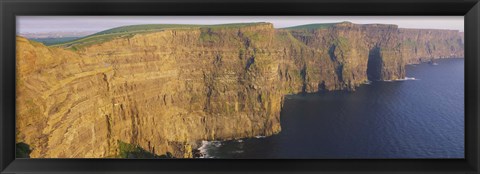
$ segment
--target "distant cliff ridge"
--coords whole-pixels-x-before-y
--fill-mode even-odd
[[[433,59],[442,58],[464,58],[464,33],[453,30],[433,30],[411,29],[399,29],[399,35],[403,41],[402,50],[403,56],[407,64],[415,64],[429,61]]]
[[[305,92],[316,92],[322,90],[353,90],[358,86],[370,80],[392,80],[405,78],[405,65],[441,58],[463,58],[463,33],[449,30],[401,29],[394,25],[371,24],[361,25],[344,22],[343,23],[283,29],[274,29],[272,24],[264,23],[218,26],[171,26],[147,32],[129,32],[119,29],[115,30],[117,34],[96,35],[66,44],[49,47],[17,36],[17,142],[23,142],[31,147],[31,158],[98,158],[119,156],[121,143],[133,144],[156,155],[170,154],[175,157],[190,158],[197,142],[201,140],[224,140],[262,135],[267,136],[280,132],[280,114],[284,95]]]

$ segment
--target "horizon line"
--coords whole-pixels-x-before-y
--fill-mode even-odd
[[[16,34],[45,34],[50,33],[73,32],[97,33],[117,28],[119,28],[131,26],[154,25],[192,25],[193,27],[214,26],[220,25],[239,24],[259,24],[263,23],[272,24],[273,28],[276,29],[285,29],[298,27],[303,26],[311,25],[332,24],[351,23],[355,25],[392,25],[396,26],[401,29],[414,29],[437,30],[441,30],[456,31],[460,33],[465,32],[457,29],[449,29],[427,28],[409,28],[401,27],[397,24],[387,23],[357,23],[346,20],[342,21],[335,22],[319,23],[307,23],[289,26],[283,27],[275,27],[275,23],[266,21],[245,22],[231,23],[224,23],[206,24],[190,23],[192,24],[176,23],[150,23],[142,24],[124,25],[97,31],[81,31],[77,30],[77,31],[73,30],[69,31],[56,31],[34,32],[20,32],[17,30]]]

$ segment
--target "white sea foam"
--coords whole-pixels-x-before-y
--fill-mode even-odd
[[[415,80],[419,80],[421,79],[417,79],[414,77],[406,77],[402,79],[388,80],[384,80],[382,81],[387,82],[402,81]]]
[[[259,136],[255,136],[255,138],[265,138],[267,136],[263,136],[257,135]]]
[[[209,142],[207,141],[202,141],[201,145],[198,149],[200,152],[201,156],[198,158],[208,158],[207,155],[208,157],[208,152],[207,148],[209,144]]]
[[[398,79],[394,81],[401,81],[414,80],[420,80],[415,78],[415,77],[406,77],[403,79]]]
[[[198,149],[200,152],[201,156],[198,158],[214,158],[214,156],[211,156],[208,152],[209,147],[213,146],[218,147],[222,146],[220,141],[202,141],[201,145]]]
[[[241,142],[240,143],[244,141],[242,139],[238,139],[240,140],[237,140],[237,142]]]

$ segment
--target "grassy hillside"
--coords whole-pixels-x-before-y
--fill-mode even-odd
[[[44,44],[45,45],[50,46],[48,45],[53,45],[61,43],[63,43],[75,40],[81,38],[79,37],[64,37],[60,38],[30,38],[30,40],[36,41]]]
[[[339,23],[318,23],[316,24],[311,24],[295,26],[291,27],[284,28],[282,29],[293,30],[305,30],[318,29],[322,29],[331,27]]]
[[[135,25],[118,27],[103,31],[84,37],[74,40],[66,42],[56,44],[50,46],[62,47],[69,48],[75,50],[86,46],[103,42],[114,39],[114,38],[129,37],[139,33],[144,33],[161,31],[167,29],[177,29],[200,28],[211,28],[216,29],[231,28],[235,28],[248,26],[255,25],[263,23],[233,23],[231,24],[209,25],[201,25],[179,24],[155,24]]]

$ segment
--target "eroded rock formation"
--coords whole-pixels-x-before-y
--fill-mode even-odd
[[[404,60],[408,64],[417,64],[423,62],[427,62],[433,59],[446,58],[464,58],[464,33],[453,30],[442,30],[408,29],[399,29],[399,36],[403,42],[402,47],[402,52]]]
[[[192,150],[199,140],[228,139],[276,134],[281,130],[279,117],[284,94],[328,90],[351,90],[369,80],[389,80],[405,78],[405,64],[425,61],[434,58],[463,57],[463,43],[456,31],[399,29],[394,25],[358,25],[346,22],[320,29],[274,29],[271,23],[262,23],[240,27],[216,28],[166,29],[162,31],[138,34],[93,44],[78,50],[50,47],[17,36],[17,142],[24,142],[32,147],[31,157],[63,158],[114,157],[119,153],[118,142],[124,142],[137,145],[150,152],[160,155],[170,152],[176,157],[192,158]]]

